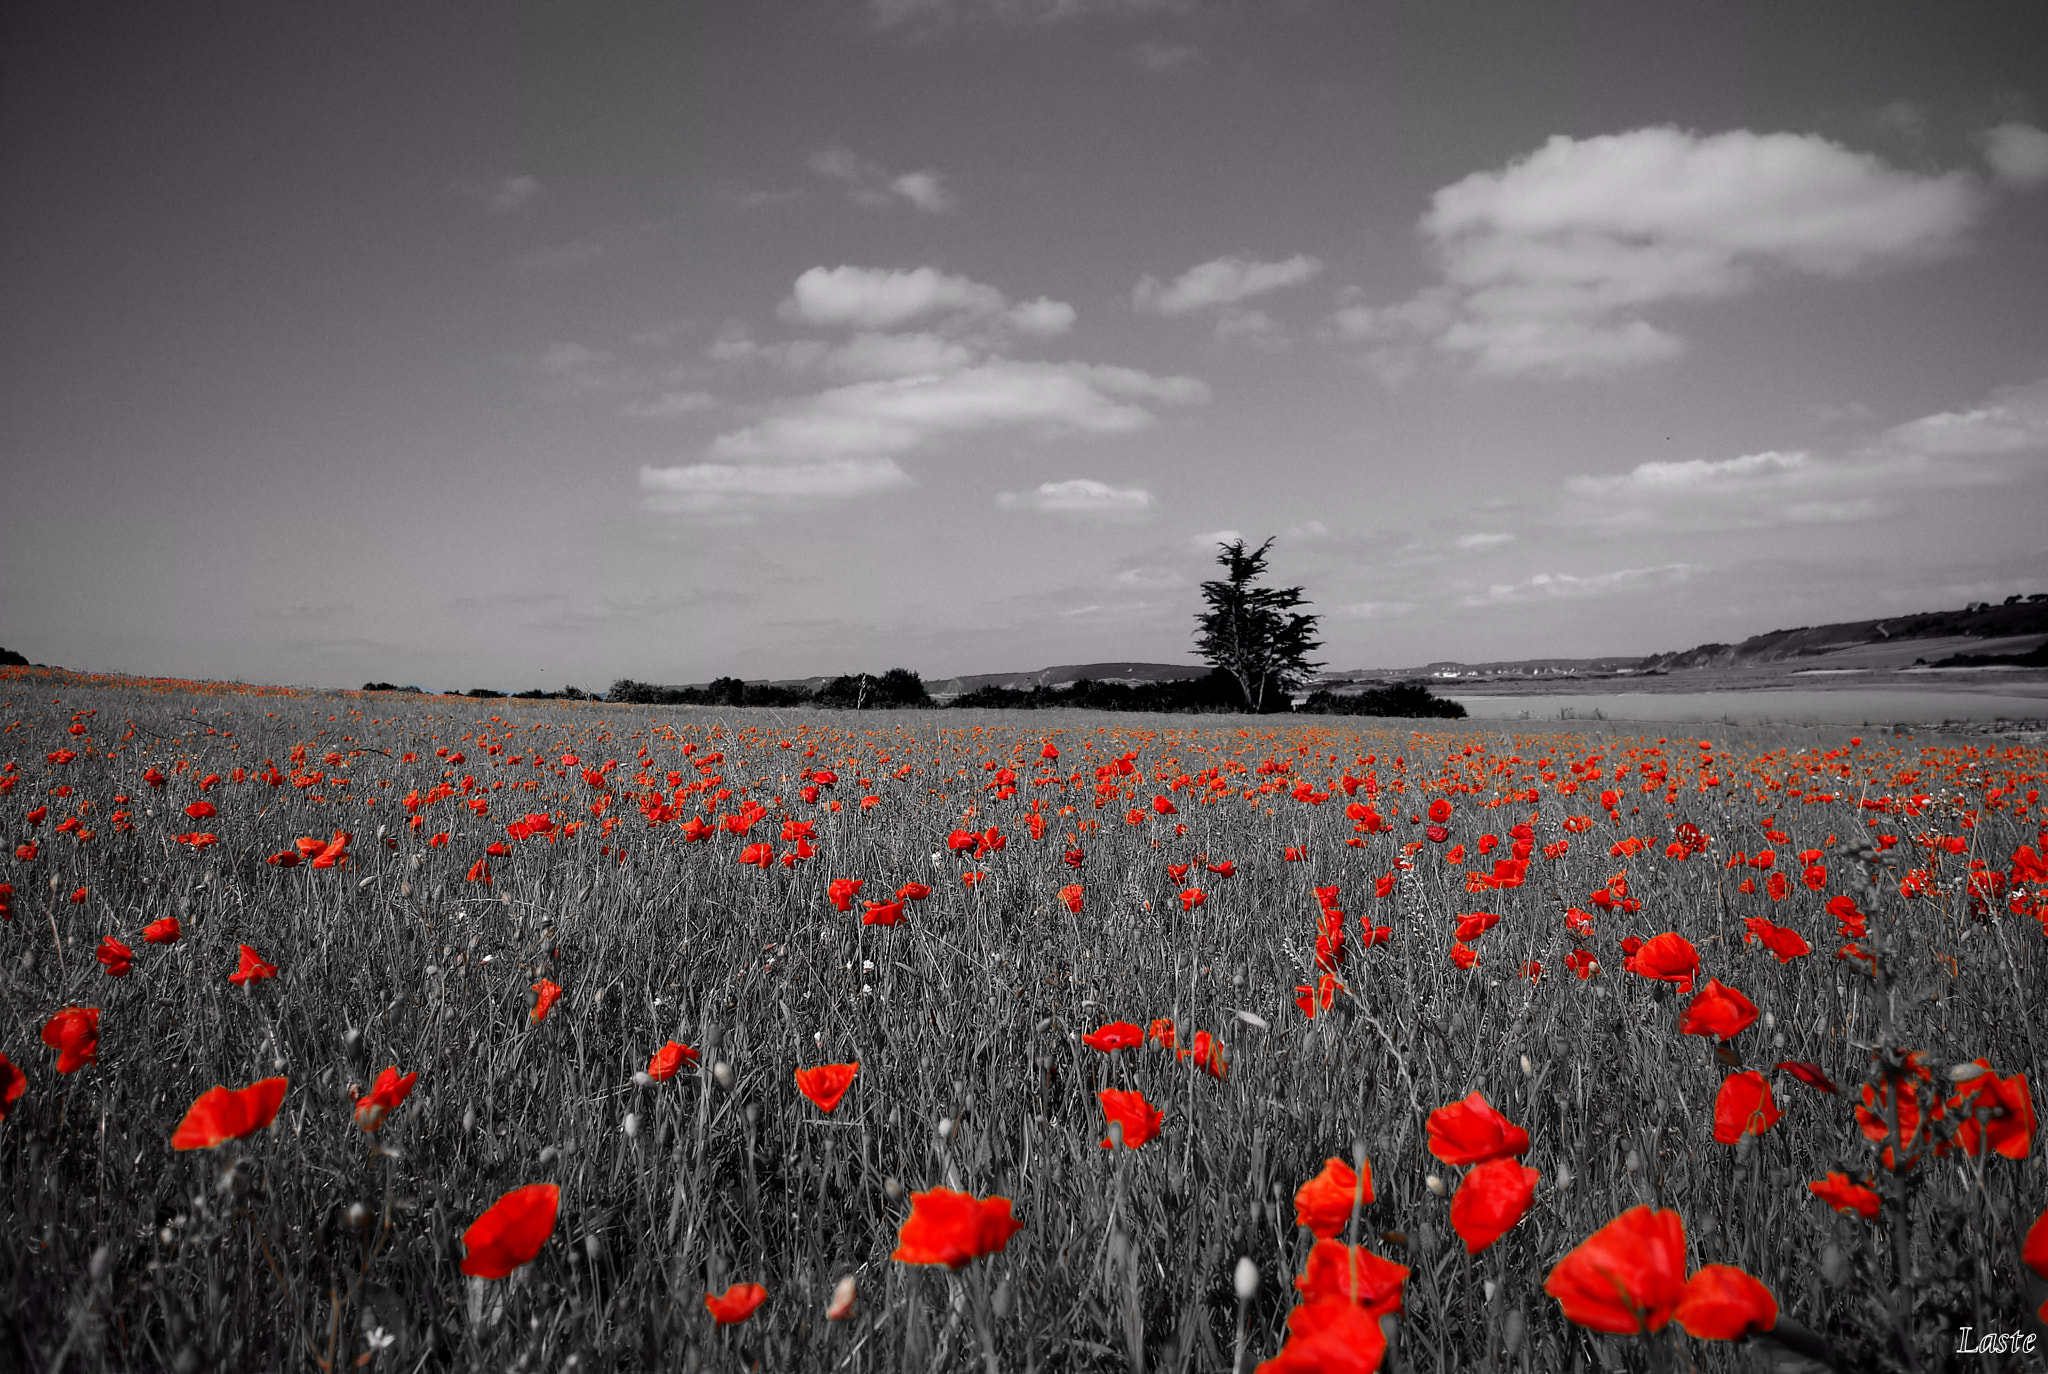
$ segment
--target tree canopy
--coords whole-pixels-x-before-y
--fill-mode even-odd
[[[1309,604],[1300,587],[1278,588],[1255,586],[1266,570],[1268,553],[1276,539],[1270,538],[1253,550],[1240,538],[1219,545],[1218,564],[1226,570],[1226,577],[1202,583],[1201,592],[1208,609],[1197,616],[1196,652],[1236,680],[1246,708],[1254,713],[1291,707],[1289,694],[1306,684],[1320,663],[1308,658],[1322,643],[1314,636],[1318,617],[1295,609]]]

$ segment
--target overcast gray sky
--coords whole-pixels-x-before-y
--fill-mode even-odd
[[[1122,657],[1183,661],[1218,534],[1278,535],[1273,572],[1314,599],[1332,667],[1665,650],[1777,628],[2048,590],[2048,9],[2038,4],[1380,5],[1323,0],[885,0],[584,6],[491,4],[9,5],[0,39],[0,644],[70,667],[342,685],[378,678],[444,688],[801,675],[907,665],[931,677]]]

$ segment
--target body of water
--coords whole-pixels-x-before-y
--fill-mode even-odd
[[[1761,689],[1687,693],[1625,692],[1594,694],[1467,695],[1439,693],[1463,705],[1474,719],[1558,720],[1567,711],[1570,719],[1657,722],[1813,723],[1854,725],[1935,724],[1945,721],[2048,720],[2048,684],[2014,684],[2002,691],[1897,688]]]

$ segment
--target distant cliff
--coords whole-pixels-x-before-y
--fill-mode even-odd
[[[2048,593],[2025,598],[2012,597],[2002,604],[1978,603],[1960,610],[1919,613],[1885,619],[1776,630],[1733,644],[1706,644],[1684,651],[1651,656],[1640,661],[1637,671],[1746,666],[1817,656],[1853,647],[1897,641],[1965,636],[1990,639],[2048,633]]]

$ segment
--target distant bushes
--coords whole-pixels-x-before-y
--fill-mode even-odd
[[[893,668],[880,675],[860,674],[838,676],[813,690],[800,686],[745,682],[735,677],[720,677],[704,687],[671,687],[621,679],[613,684],[605,699],[630,704],[731,706],[812,706],[839,709],[901,709],[934,705],[919,675],[909,669]]]
[[[1405,682],[1371,689],[1356,694],[1338,695],[1326,690],[1315,691],[1298,710],[1304,713],[1428,719],[1465,719],[1469,713],[1462,704],[1437,697],[1422,683]]]
[[[953,708],[1018,709],[1078,708],[1115,711],[1209,713],[1243,711],[1242,695],[1234,679],[1220,668],[1200,678],[1125,685],[1082,679],[1063,689],[1035,686],[1027,690],[990,686],[959,695],[950,704]]]

